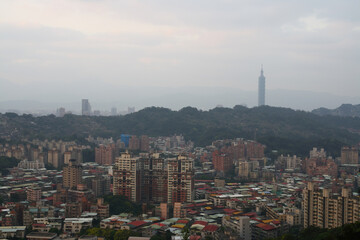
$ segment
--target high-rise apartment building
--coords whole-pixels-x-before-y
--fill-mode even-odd
[[[240,239],[249,240],[251,240],[251,235],[250,218],[247,216],[242,216],[234,218],[229,216],[224,216],[222,219],[222,226],[231,229],[239,235]]]
[[[96,197],[106,195],[110,193],[110,191],[111,181],[110,176],[106,175],[104,176],[98,176],[94,179],[92,179],[91,184],[91,188],[93,192]]]
[[[248,178],[250,173],[251,168],[250,164],[251,163],[245,160],[243,160],[238,162],[238,176],[241,178]]]
[[[34,150],[32,147],[31,152],[31,161],[35,161],[39,159],[40,150],[35,148]]]
[[[115,159],[115,165],[113,171],[113,195],[121,195],[125,196],[130,200],[134,202],[140,202],[140,191],[141,193],[140,184],[140,166],[139,157],[134,157],[130,155],[132,154],[126,153],[122,153],[121,156]]]
[[[186,209],[183,209],[183,204],[180,202],[175,202],[173,205],[173,217],[176,218],[185,218],[186,216]]]
[[[193,160],[187,157],[183,156],[178,156],[177,158],[169,159],[167,163],[168,171],[168,203],[182,202],[192,202],[194,198],[194,164]]]
[[[91,106],[88,99],[82,99],[82,115],[89,116],[91,115]]]
[[[261,66],[261,74],[258,79],[258,106],[262,106],[265,105],[265,76],[263,74],[263,69]]]
[[[63,154],[64,160],[64,164],[67,165],[69,164],[70,160],[71,158],[72,160],[72,155],[70,151],[68,151],[64,152],[64,156]]]
[[[167,171],[167,159],[161,158],[159,153],[155,153],[145,157],[141,157],[141,187],[142,185],[141,192],[141,198],[143,202],[150,202],[167,203],[168,174]]]
[[[62,167],[62,162],[59,155],[59,151],[55,149],[47,151],[49,152],[48,153],[47,161],[49,165],[50,163],[53,167],[58,168]]]
[[[213,159],[213,165],[215,170],[223,173],[224,174],[230,171],[234,167],[232,158],[227,154],[222,154],[217,151],[214,151],[212,155]]]
[[[36,202],[40,200],[41,199],[41,195],[42,193],[40,188],[28,188],[27,191],[27,200],[30,202]]]
[[[78,165],[75,159],[71,159],[69,162],[69,164],[64,167],[63,170],[63,187],[66,188],[72,189],[77,187],[77,185],[82,183],[82,167],[79,163]]]
[[[326,156],[326,151],[322,148],[319,150],[315,147],[309,152],[310,158],[326,158],[327,154]]]
[[[143,152],[148,152],[150,149],[149,141],[149,137],[146,135],[142,135],[140,138],[140,150]]]
[[[343,147],[341,150],[341,164],[358,164],[359,162],[359,153],[357,148],[355,147]]]
[[[315,189],[314,183],[309,182],[307,187],[303,191],[303,196],[302,207],[304,219],[304,227],[315,226],[322,228],[333,228],[341,226],[348,223],[354,223],[360,220],[360,214],[359,210],[360,206],[360,196],[352,196],[350,189],[343,188],[341,194],[331,194],[330,189]]]
[[[113,173],[114,178],[113,189],[113,195],[123,195],[127,197],[132,201],[137,202],[169,203],[182,202],[191,202],[194,198],[194,179],[193,160],[186,157],[180,156],[176,158],[162,158],[159,154],[143,155],[140,157],[134,157],[127,153],[122,153],[121,156],[116,158]]]
[[[166,203],[161,203],[160,206],[160,211],[161,219],[168,219],[169,216],[168,211],[169,213],[168,204]]]
[[[115,155],[115,144],[112,144],[107,146],[101,145],[100,146],[95,148],[95,162],[101,165],[111,165],[114,163]]]
[[[139,150],[140,148],[140,139],[136,137],[138,136],[134,135],[132,136],[131,137],[129,141],[129,147],[128,145],[129,150]]]
[[[301,167],[302,160],[298,157],[295,155],[292,156],[288,155],[286,156],[283,155],[279,156],[275,163],[276,169],[283,170],[290,170],[292,171],[296,169],[300,169]]]
[[[257,158],[264,158],[265,155],[264,154],[265,146],[260,143],[253,141],[247,141],[246,144],[246,157],[250,159]]]
[[[327,157],[329,158],[313,158],[305,159],[304,163],[306,172],[309,176],[324,175],[324,174],[329,175],[335,178],[336,177],[338,176],[338,166],[335,162],[331,157]]]

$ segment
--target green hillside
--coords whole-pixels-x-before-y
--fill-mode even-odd
[[[336,156],[342,146],[360,143],[360,118],[354,117],[319,116],[312,113],[284,108],[271,107],[267,106],[251,108],[239,106],[232,108],[217,108],[207,111],[202,111],[195,108],[187,107],[178,111],[162,108],[151,107],[129,115],[109,117],[92,117],[72,115],[66,115],[62,119],[54,116],[34,117],[30,115],[18,115],[10,113],[0,115],[0,137],[9,136],[14,140],[24,137],[46,139],[76,139],[81,140],[89,135],[118,138],[121,133],[155,136],[167,136],[175,134],[183,134],[186,139],[194,141],[197,146],[203,146],[210,144],[213,140],[220,139],[240,137],[248,139],[254,139],[256,134],[256,140],[267,146],[267,151],[276,150],[283,153],[306,155],[313,146],[322,147]]]

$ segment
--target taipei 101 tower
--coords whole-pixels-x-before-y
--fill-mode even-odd
[[[265,76],[263,74],[263,68],[261,65],[261,74],[258,79],[259,80],[258,85],[258,106],[262,106],[265,105]]]

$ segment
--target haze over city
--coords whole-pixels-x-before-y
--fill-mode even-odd
[[[277,0],[153,1],[125,0],[0,0],[0,239],[57,240],[236,240],[360,240],[360,66],[360,1],[317,0],[311,1]]]
[[[95,108],[109,110],[113,106],[124,109],[132,105],[138,109],[152,105],[168,107],[175,109],[190,105],[204,109],[212,108],[219,104],[228,107],[241,104],[251,107],[257,105],[257,86],[261,63],[266,77],[266,104],[308,110],[324,106],[334,108],[343,103],[359,103],[360,71],[357,61],[360,55],[360,30],[359,1],[285,1],[183,1],[179,2],[159,1],[36,1],[0,1],[0,110],[15,109],[53,109],[63,106],[71,110],[80,111],[80,100],[87,97]]]

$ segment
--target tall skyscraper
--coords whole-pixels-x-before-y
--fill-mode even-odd
[[[261,67],[261,75],[259,76],[258,89],[258,106],[262,106],[265,105],[265,76],[263,74],[263,67]]]
[[[88,99],[82,99],[82,115],[88,116],[91,115],[91,106]]]

